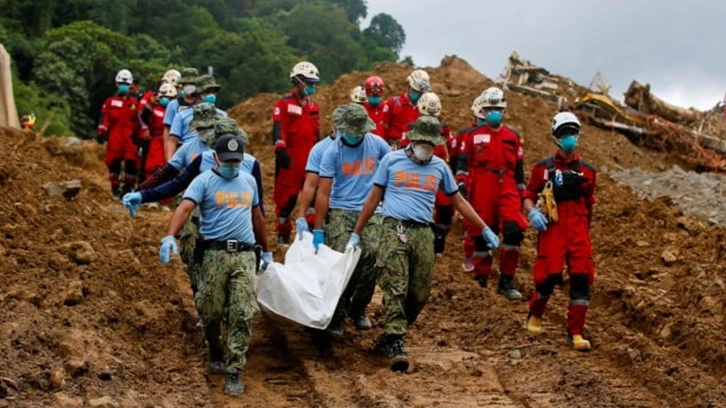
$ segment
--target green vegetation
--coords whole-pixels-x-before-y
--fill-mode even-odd
[[[100,108],[105,98],[114,94],[114,74],[121,68],[129,68],[144,89],[151,89],[167,69],[192,66],[205,73],[210,66],[222,88],[218,104],[223,109],[261,92],[283,92],[290,87],[287,77],[290,69],[298,60],[309,60],[319,67],[323,83],[330,82],[345,72],[370,69],[378,61],[397,61],[405,39],[403,28],[389,15],[383,13],[372,17],[370,26],[364,29],[359,24],[367,15],[366,0],[17,0],[0,0],[0,41],[9,51],[13,59],[14,90],[19,114],[35,111],[38,118],[37,127],[53,115],[46,134],[75,135],[90,138],[94,133]]]

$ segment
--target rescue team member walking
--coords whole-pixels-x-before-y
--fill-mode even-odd
[[[440,134],[440,123],[434,116],[424,116],[417,120],[407,135],[411,143],[407,148],[387,154],[380,163],[373,179],[374,186],[365,203],[349,241],[349,245],[358,246],[360,242],[360,235],[382,199],[384,220],[382,225],[376,266],[382,268],[378,282],[383,292],[386,320],[384,332],[376,342],[374,349],[391,358],[391,370],[406,371],[410,362],[403,348],[403,338],[428,300],[434,264],[434,255],[432,249],[434,238],[430,225],[433,221],[432,216],[436,192],[440,188],[450,197],[453,205],[463,216],[480,229],[480,233],[490,247],[495,248],[500,244],[498,238],[459,193],[455,180],[447,164],[441,159],[433,155],[434,147],[445,142]]]
[[[338,136],[324,154],[320,167],[320,182],[316,198],[315,225],[313,244],[317,251],[320,244],[326,243],[335,251],[344,252],[350,232],[353,230],[367,196],[373,186],[374,173],[383,157],[390,152],[389,146],[380,138],[370,133],[375,128],[375,124],[369,117],[364,107],[353,103],[336,108],[332,115]],[[338,302],[333,318],[327,329],[332,335],[342,335],[345,327],[345,317],[349,313],[357,328],[366,330],[371,328],[371,323],[365,314],[365,310],[373,295],[377,278],[376,257],[378,246],[380,216],[373,216],[368,223],[360,246],[362,251],[361,256],[347,286]],[[328,220],[323,231],[323,221],[326,217]]]
[[[492,87],[485,90],[481,96],[481,110],[479,114],[484,117],[485,123],[469,130],[461,141],[457,171],[457,177],[460,183],[468,193],[468,198],[476,212],[497,232],[501,232],[503,236],[503,243],[500,255],[500,277],[497,291],[511,300],[521,299],[523,295],[515,288],[514,277],[520,256],[519,247],[524,237],[523,231],[527,228],[527,222],[521,211],[521,192],[525,187],[523,164],[523,151],[519,135],[502,124],[507,105],[503,93],[500,89]],[[469,235],[474,236],[473,275],[482,288],[486,288],[492,265],[492,250],[477,233],[479,227],[465,224]]]
[[[181,77],[178,81],[178,97],[170,101],[166,110],[163,122],[165,127],[163,137],[165,150],[164,155],[166,161],[170,160],[173,155],[174,151],[169,143],[169,135],[171,127],[177,114],[184,110],[192,108],[198,99],[194,96],[194,91],[196,87],[196,79],[198,76],[198,71],[194,68],[184,68],[181,72]]]
[[[401,139],[404,133],[410,129],[410,125],[419,117],[419,111],[417,107],[418,100],[424,92],[428,92],[431,89],[429,75],[424,70],[415,70],[407,77],[408,89],[400,95],[389,98],[385,103],[383,107],[383,117],[381,122],[384,134],[380,135],[385,139],[394,150],[401,147]]]
[[[383,80],[377,76],[372,76],[366,79],[364,87],[365,89],[366,100],[363,104],[369,116],[376,125],[375,131],[371,132],[377,135],[383,137],[384,131],[382,124],[383,116],[383,102],[384,88],[385,86]]]
[[[590,232],[596,182],[596,173],[594,168],[583,160],[580,154],[576,152],[581,125],[576,116],[569,112],[561,112],[554,116],[552,127],[552,136],[558,148],[554,155],[546,158],[534,165],[524,197],[524,208],[528,213],[531,225],[539,231],[536,260],[533,267],[535,289],[530,303],[526,326],[529,331],[535,333],[542,332],[541,320],[548,300],[556,285],[562,282],[562,269],[565,264],[570,278],[570,300],[567,316],[567,328],[568,340],[576,350],[590,350],[590,342],[582,337],[591,294],[590,288],[595,278]],[[545,215],[535,203],[540,193],[551,188],[556,206],[552,214]]]
[[[201,317],[205,339],[208,345],[208,362],[210,373],[226,373],[224,392],[228,394],[242,394],[245,390],[239,374],[246,362],[245,355],[249,347],[251,332],[251,319],[259,310],[254,289],[257,262],[254,249],[256,241],[262,248],[262,269],[266,269],[273,258],[267,247],[267,235],[264,218],[259,208],[260,199],[254,179],[250,175],[240,172],[240,163],[244,160],[243,140],[237,136],[225,135],[217,140],[215,147],[217,167],[205,172],[194,180],[185,193],[181,203],[172,216],[167,234],[162,240],[159,255],[162,263],[168,264],[171,252],[178,253],[175,236],[179,233],[194,209],[198,206],[201,210],[200,231],[203,241],[204,252],[199,284],[199,290],[195,298],[196,308]],[[226,348],[221,343],[221,326],[226,310],[227,334]]]
[[[278,236],[277,244],[288,245],[292,227],[290,218],[295,207],[298,195],[303,186],[305,175],[305,167],[311,150],[319,138],[319,106],[309,97],[315,92],[315,84],[319,82],[319,71],[311,62],[300,62],[293,67],[289,76],[294,87],[290,94],[275,103],[273,114],[273,140],[276,159],[275,181],[273,198],[276,206],[275,211],[277,218],[275,226]]]

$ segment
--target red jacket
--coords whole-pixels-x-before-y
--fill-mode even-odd
[[[411,103],[405,92],[398,96],[392,97],[386,100],[383,105],[382,122],[383,132],[382,136],[386,139],[401,139],[403,133],[409,131],[409,125],[417,120],[420,114],[415,105]]]
[[[108,132],[109,139],[114,138],[131,138],[135,134],[139,127],[139,120],[137,115],[138,109],[138,103],[136,99],[128,96],[121,97],[117,95],[109,98],[105,101],[101,109],[102,119],[97,131],[98,135]]]
[[[298,99],[293,92],[291,94],[281,99],[275,103],[273,114],[273,141],[276,149],[282,148],[311,147],[318,141],[320,132],[319,117],[319,106],[308,97],[304,106]]]
[[[384,137],[383,116],[383,110],[384,104],[380,104],[376,106],[371,105],[369,102],[365,102],[363,105],[367,112],[369,116],[373,121],[376,125],[376,129],[372,133],[382,137]]]
[[[462,135],[459,150],[457,169],[457,178],[466,180],[470,171],[478,170],[501,171],[505,175],[514,179],[519,190],[523,190],[526,186],[523,165],[523,151],[520,136],[508,127],[503,126],[496,130],[491,129],[487,124],[467,129]]]

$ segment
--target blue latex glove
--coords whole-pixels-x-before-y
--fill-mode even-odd
[[[159,253],[160,261],[164,264],[168,264],[170,260],[171,253],[178,254],[178,247],[175,238],[172,236],[166,236],[162,239]]]
[[[528,217],[530,221],[531,226],[539,231],[546,231],[547,227],[547,217],[543,214],[539,208],[536,207],[529,211]]]
[[[357,233],[352,233],[346,245],[346,249],[349,247],[353,247],[354,249],[358,248],[358,247],[360,243],[360,237]]]
[[[135,214],[138,210],[142,201],[142,197],[141,193],[136,192],[132,192],[124,195],[122,200],[123,204],[129,211],[130,216],[135,219]]]
[[[497,235],[489,228],[491,227],[486,226],[482,231],[482,236],[484,239],[488,244],[490,249],[497,248],[499,245],[499,239]]]
[[[316,229],[314,230],[313,231],[313,245],[317,254],[320,245],[325,243],[324,232],[324,230],[320,229]]]
[[[300,217],[296,219],[296,230],[298,238],[298,239],[302,239],[303,235],[303,232],[309,232],[309,229],[307,221],[304,217]]]
[[[263,252],[261,255],[261,268],[262,270],[266,270],[269,265],[273,262],[273,257],[272,252]]]

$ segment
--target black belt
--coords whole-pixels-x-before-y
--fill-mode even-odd
[[[399,220],[392,217],[385,217],[383,221],[386,223],[393,224],[401,225],[407,228],[429,228],[431,224],[425,223],[409,220]]]
[[[202,244],[205,250],[223,250],[229,252],[239,252],[254,251],[254,245],[249,244],[242,241],[234,240],[228,240],[224,241],[203,241]]]

